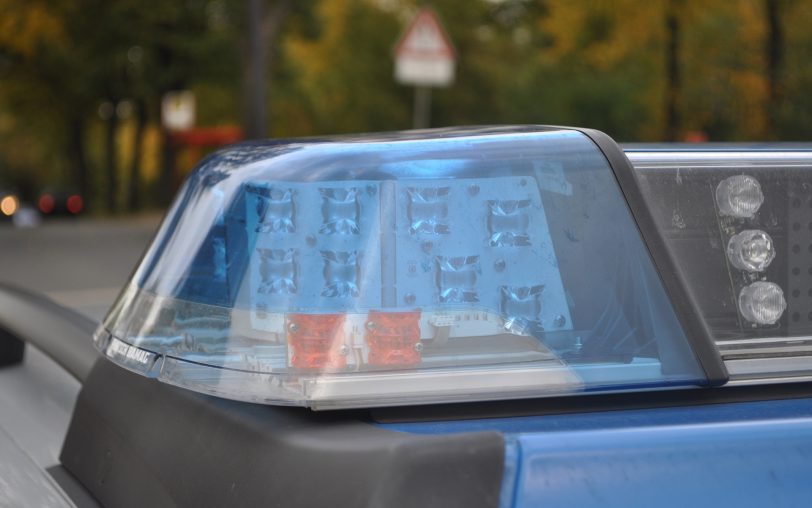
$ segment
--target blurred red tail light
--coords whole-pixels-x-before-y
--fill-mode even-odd
[[[55,201],[53,197],[49,194],[44,194],[39,198],[38,203],[38,209],[44,214],[49,214],[53,212],[55,207]]]
[[[75,194],[68,197],[66,203],[66,207],[69,212],[73,214],[77,214],[81,212],[84,208],[84,203],[82,197]]]

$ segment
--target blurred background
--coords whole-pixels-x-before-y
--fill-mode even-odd
[[[179,183],[201,157],[222,145],[246,139],[409,129],[415,124],[435,126],[526,123],[563,124],[601,129],[620,141],[808,141],[812,136],[812,0],[369,0],[183,0],[149,3],[137,0],[0,0],[0,220],[0,280],[39,289],[96,317],[104,312],[142,251]],[[431,89],[430,102],[413,86],[396,82],[394,54],[399,38],[421,7],[430,6],[444,25],[456,56],[454,82]],[[416,119],[414,108],[426,108],[426,116]]]

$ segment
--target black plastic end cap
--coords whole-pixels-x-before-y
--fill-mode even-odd
[[[61,456],[62,464],[106,507],[180,506],[389,507],[498,507],[504,463],[504,442],[501,433],[489,432],[431,436],[393,432],[370,423],[366,412],[315,413],[306,409],[256,405],[215,398],[173,387],[126,371],[102,359],[96,363],[81,391]]]

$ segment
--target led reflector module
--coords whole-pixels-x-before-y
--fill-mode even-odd
[[[742,314],[749,322],[764,325],[773,325],[777,323],[783,314],[786,308],[786,302],[781,288],[776,284],[771,282],[757,281],[741,289],[739,297],[739,307]]]
[[[748,175],[734,175],[723,180],[718,184],[716,192],[717,204],[721,213],[728,216],[739,218],[752,218],[765,200],[758,180]]]
[[[732,236],[729,241],[727,251],[730,262],[738,269],[753,272],[760,272],[765,270],[773,260],[776,255],[771,237],[763,231],[757,230],[746,230]]]
[[[192,173],[133,279],[96,334],[96,346],[119,365],[166,382],[225,397],[258,402],[332,408],[529,397],[609,390],[704,384],[705,379],[670,304],[605,156],[588,136],[572,129],[521,128],[453,130],[243,145],[213,155]]]

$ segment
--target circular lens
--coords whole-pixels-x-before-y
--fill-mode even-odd
[[[7,195],[0,200],[0,211],[4,215],[8,216],[12,216],[17,210],[19,206],[19,203],[16,197],[11,195]]]
[[[759,230],[745,230],[733,236],[728,243],[727,252],[728,257],[732,265],[741,270],[752,272],[759,272],[764,270],[768,267],[775,257],[775,251],[771,237],[766,232]]]
[[[740,311],[744,318],[749,321],[757,324],[770,325],[775,324],[781,317],[787,306],[782,289],[777,284],[770,282],[758,281],[747,286],[742,289],[739,296],[739,305]]]
[[[764,197],[759,183],[755,178],[745,175],[736,175],[725,179],[718,184],[716,191],[716,199],[721,213],[728,216],[740,218],[750,218],[756,213],[764,201]]]

